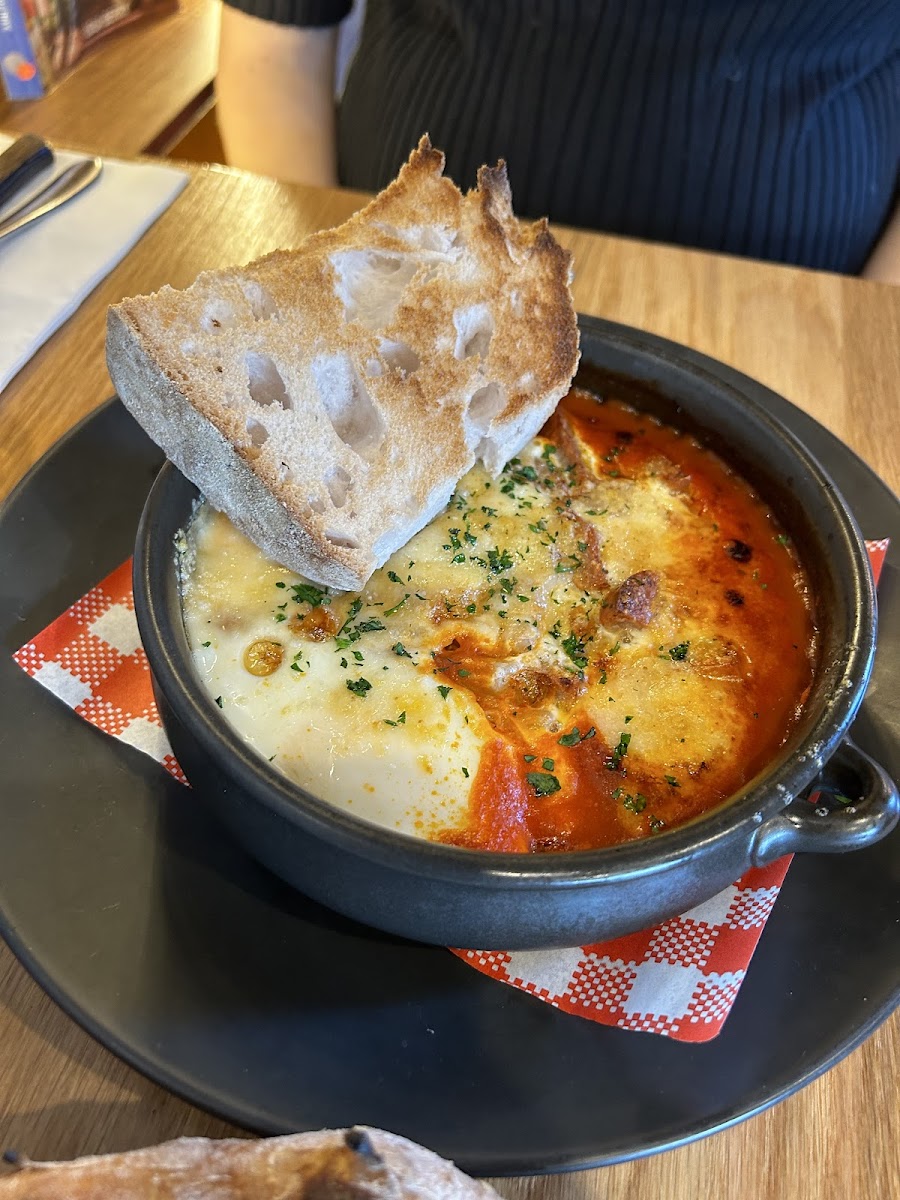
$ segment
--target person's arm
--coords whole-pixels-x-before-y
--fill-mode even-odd
[[[228,164],[285,181],[332,186],[337,184],[334,81],[337,28],[300,28],[260,19],[224,4],[222,12],[216,95],[217,121]]]
[[[863,278],[900,285],[900,203],[898,203],[890,219],[862,271]]]

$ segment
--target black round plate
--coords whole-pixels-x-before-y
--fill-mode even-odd
[[[93,1035],[144,1073],[195,1103],[250,1129],[270,1133],[367,1122],[412,1137],[476,1174],[520,1174],[605,1164],[679,1144],[745,1118],[803,1086],[861,1042],[900,1002],[900,830],[866,852],[796,858],[724,1031],[704,1046],[584,1022],[473,971],[445,950],[402,941],[340,918],[289,889],[251,860],[199,809],[191,794],[151,760],[83,722],[19,670],[7,654],[0,657],[0,725],[4,747],[0,847],[0,907],[6,940],[43,987]],[[140,509],[162,456],[115,401],[61,441],[16,490],[0,514],[0,628],[11,653],[130,554]],[[900,506],[886,487],[841,443],[789,403],[700,354],[678,351],[729,382],[740,384],[792,429],[828,468],[856,512],[865,536],[895,539],[881,585],[881,633],[874,685],[854,729],[860,744],[900,777],[900,678],[895,672],[900,646]],[[635,347],[672,353],[672,344],[634,332]]]

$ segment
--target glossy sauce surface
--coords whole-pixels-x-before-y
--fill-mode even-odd
[[[380,824],[415,835],[471,847],[542,852],[599,847],[653,834],[719,804],[769,762],[795,723],[812,680],[816,636],[807,580],[790,541],[746,483],[694,440],[618,402],[573,391],[536,440],[493,481],[477,467],[461,482],[446,511],[379,570],[359,595],[328,595],[267,560],[222,517],[205,509],[191,528],[185,596],[186,623],[200,671],[226,716],[267,758],[316,794]]]

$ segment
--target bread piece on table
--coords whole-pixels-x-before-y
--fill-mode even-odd
[[[154,1147],[117,1154],[88,1157],[60,1163],[23,1163],[15,1173],[0,1179],[0,1200],[330,1200],[496,1200],[497,1194],[489,1185],[471,1179],[434,1153],[402,1137],[379,1130],[358,1127],[348,1130],[327,1130],[258,1140],[183,1138]]]
[[[444,159],[425,136],[390,186],[342,226],[312,235],[295,250],[276,252],[242,268],[204,273],[189,287],[125,300],[109,311],[107,353],[110,374],[123,402],[173,462],[271,558],[323,585],[354,590],[446,504],[460,478],[480,459],[494,474],[531,439],[568,389],[578,361],[578,332],[570,290],[570,256],[553,238],[545,220],[526,224],[514,218],[505,167],[480,168],[477,188],[464,196],[443,173]]]

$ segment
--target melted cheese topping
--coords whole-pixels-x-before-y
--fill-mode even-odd
[[[697,442],[615,401],[573,392],[542,433],[494,481],[479,467],[464,478],[446,510],[391,558],[359,594],[329,594],[268,560],[221,515],[203,506],[189,529],[184,588],[185,623],[199,673],[230,723],[266,758],[309,791],[368,820],[415,836],[495,850],[584,849],[628,840],[679,823],[723,801],[769,761],[796,721],[812,677],[815,640],[806,577],[788,540],[744,482]]]

